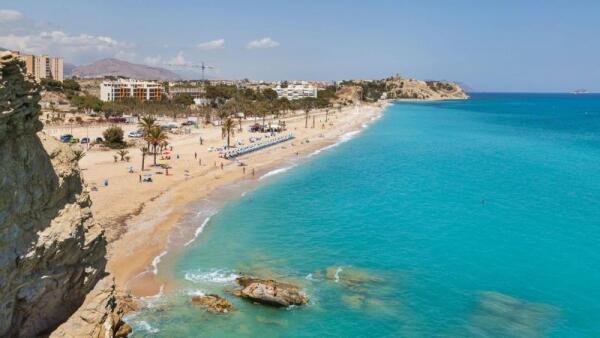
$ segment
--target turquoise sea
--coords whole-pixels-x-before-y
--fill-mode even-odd
[[[239,196],[222,205],[213,201],[200,201],[190,207],[190,213],[183,223],[197,228],[212,214],[199,234],[171,263],[158,264],[159,274],[173,274],[178,284],[177,290],[148,300],[149,308],[130,317],[135,336],[182,337],[600,337],[600,95],[536,94],[474,94],[469,101],[394,104],[377,120],[353,138],[296,164],[294,168],[223,194]],[[292,281],[302,285],[311,299],[309,306],[286,309],[273,309],[236,299],[225,291],[240,272]],[[228,315],[211,315],[187,302],[191,293],[217,293],[230,299],[238,310]]]

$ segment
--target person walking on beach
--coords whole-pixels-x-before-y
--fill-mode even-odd
[[[197,152],[194,153],[195,159],[197,159]]]
[[[243,174],[247,173],[246,172],[246,168],[244,166],[243,168]]]
[[[252,175],[254,178],[255,174],[255,170],[253,167],[252,171]]]
[[[223,170],[223,164],[221,161],[220,166],[221,170]]]

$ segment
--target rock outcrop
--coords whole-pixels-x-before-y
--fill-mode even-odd
[[[455,83],[447,81],[427,81],[404,78],[396,76],[384,80],[386,89],[385,96],[389,99],[408,99],[431,100],[467,99],[468,97],[460,86]]]
[[[231,312],[234,308],[232,304],[226,299],[217,295],[213,294],[203,295],[193,296],[191,299],[191,303],[199,305],[203,307],[208,311],[214,313],[227,313]]]
[[[82,307],[78,309],[76,313],[50,335],[50,338],[65,337],[73,338],[80,337],[125,337],[132,332],[132,328],[124,321],[124,316],[128,313],[137,310],[139,306],[135,300],[129,295],[117,290],[114,281],[113,277],[104,277],[87,296]]]
[[[75,155],[68,146],[61,144],[53,138],[39,132],[43,125],[38,121],[40,93],[36,83],[24,77],[24,65],[11,52],[1,52],[0,60],[0,337],[29,337],[48,334],[68,318],[82,303],[87,294],[100,278],[104,276],[106,244],[101,228],[94,223],[90,209],[91,202],[88,193],[84,190]]]
[[[338,88],[336,94],[338,103],[343,105],[356,103],[362,100],[372,102],[382,99],[400,99],[423,100],[445,100],[468,99],[468,96],[458,84],[448,81],[426,81],[400,77],[401,76],[394,76],[380,80],[355,80],[342,82]]]
[[[287,307],[293,305],[304,305],[308,303],[308,297],[296,286],[291,284],[278,282],[273,280],[266,280],[247,277],[241,277],[236,279],[236,282],[243,288],[240,290],[235,290],[232,294],[250,300],[254,302],[277,307]]]

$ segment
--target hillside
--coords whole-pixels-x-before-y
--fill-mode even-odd
[[[88,65],[77,66],[72,70],[70,75],[82,78],[93,78],[107,76],[122,76],[136,79],[151,80],[178,80],[182,78],[179,75],[169,70],[163,68],[146,66],[147,65],[136,64],[112,58],[108,58],[106,59],[102,59]]]
[[[355,102],[361,99],[368,101],[375,101],[381,99],[405,99],[428,100],[468,99],[468,96],[459,85],[453,82],[445,81],[425,81],[395,76],[380,80],[359,80],[343,82],[336,94],[340,103],[348,103]]]

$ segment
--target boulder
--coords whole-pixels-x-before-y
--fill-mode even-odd
[[[206,295],[192,296],[191,303],[200,305],[205,308],[210,312],[215,313],[228,313],[235,309],[232,304],[226,299],[217,295],[213,294],[208,294],[210,295]]]
[[[278,282],[274,280],[266,280],[247,277],[239,277],[236,281],[243,289],[233,291],[233,294],[239,297],[247,299],[257,303],[278,307],[287,307],[293,305],[304,305],[308,303],[308,298],[300,289],[300,288],[292,284]]]

